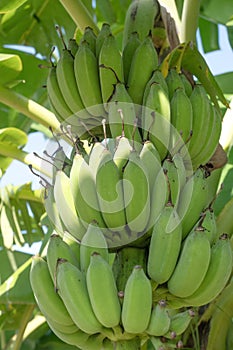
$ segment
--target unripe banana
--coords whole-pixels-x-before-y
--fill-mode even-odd
[[[63,240],[70,248],[75,256],[75,257],[78,262],[78,267],[80,267],[80,242],[77,240],[71,235],[67,232],[64,232],[63,239]]]
[[[57,280],[56,278],[58,292],[63,301],[65,306],[69,313],[72,319],[79,329],[83,331],[88,334],[93,334],[101,331],[102,326],[96,318],[93,312],[92,307],[90,302],[86,285],[85,277],[79,269],[64,259],[59,259],[57,267]]]
[[[52,105],[59,114],[62,117],[63,121],[67,119],[73,115],[73,113],[69,107],[66,103],[63,96],[59,86],[58,83],[56,70],[58,69],[54,66],[49,69],[49,74],[47,80],[47,89],[50,102],[51,101]]]
[[[54,191],[53,187],[48,187],[46,190],[44,197],[44,206],[49,219],[51,221],[52,225],[59,233],[63,233],[65,229],[64,226],[63,222],[61,220],[56,203],[54,197]]]
[[[182,225],[180,220],[177,214],[175,209],[170,205],[166,205],[159,216],[157,221],[154,226],[152,233],[149,249],[148,262],[147,269],[148,273],[152,280],[160,284],[164,283],[169,280],[175,268],[178,258],[180,251],[182,236]]]
[[[103,233],[101,229],[94,223],[90,223],[86,232],[81,241],[80,246],[80,267],[82,272],[86,273],[86,272],[90,263],[91,255],[95,252],[96,252],[102,256],[108,263],[109,259],[109,256],[107,243]]]
[[[84,227],[75,209],[73,197],[71,191],[71,183],[70,179],[63,171],[59,170],[56,174],[55,182],[54,187],[54,196],[57,208],[60,216],[68,232],[72,235],[79,240],[81,239],[85,231]]]
[[[98,60],[99,56],[99,55],[104,41],[106,37],[112,34],[110,27],[111,26],[107,23],[103,23],[103,24],[100,31],[97,36],[96,41],[96,56]]]
[[[230,276],[232,269],[232,252],[230,242],[226,234],[223,234],[219,239],[213,246],[211,250],[211,257],[209,267],[203,281],[197,290],[184,301],[187,302],[187,305],[198,306],[202,305],[207,304],[216,298],[218,294],[222,291],[226,284]]]
[[[72,39],[69,39],[68,45],[68,49],[71,53],[73,56],[73,58],[78,50],[79,45],[78,44],[76,40],[71,38]]]
[[[188,180],[184,186],[181,192],[178,205],[178,214],[182,221],[183,233],[183,238],[186,237],[193,227],[198,220],[203,209],[207,207],[209,203],[208,202],[209,200],[207,195],[208,193],[208,183],[206,177],[205,171],[203,169],[199,168]]]
[[[71,52],[66,49],[64,49],[62,53],[61,57],[58,61],[56,71],[58,84],[63,97],[65,101],[69,107],[71,111],[75,114],[85,108],[81,99],[79,91],[77,85],[74,73],[74,58],[71,53]],[[79,117],[86,119],[91,117],[86,111],[82,111],[84,112],[78,114]]]
[[[125,287],[123,303],[122,310],[122,323],[125,331],[131,333],[142,333],[147,329],[150,319],[152,304],[152,290],[151,285],[149,280],[146,276],[141,266],[140,265],[136,265],[128,279]]]
[[[46,316],[52,320],[62,320],[62,323],[66,326],[73,325],[73,321],[67,311],[61,299],[57,293],[56,293],[54,285],[51,278],[48,266],[44,259],[38,256],[34,256],[32,262],[30,273],[30,281],[33,292],[37,303],[42,313]]]
[[[176,69],[171,68],[173,69],[170,69],[166,78],[167,85],[168,87],[169,95],[169,99],[171,100],[173,96],[175,91],[178,89],[185,89],[184,86],[183,82],[181,78],[181,74],[179,74],[176,70]]]
[[[168,88],[166,80],[163,75],[161,71],[158,69],[156,69],[153,73],[151,77],[147,83],[144,91],[143,100],[143,104],[145,104],[145,102],[147,99],[150,89],[151,85],[157,83],[155,84],[160,84],[160,85],[166,93],[168,96],[169,94]]]
[[[82,43],[84,41],[87,42],[89,48],[90,48],[94,55],[96,55],[96,36],[92,28],[88,26],[88,27],[85,28],[83,36],[81,40]]]
[[[51,319],[48,317],[46,317],[46,320],[49,325],[51,329],[54,328],[58,331],[65,334],[71,334],[76,332],[79,331],[79,330],[76,324],[74,322],[73,324],[68,326],[66,325],[64,325],[58,322],[53,319]],[[62,320],[61,321],[62,323]]]
[[[95,180],[92,173],[91,169],[85,160],[80,154],[76,154],[73,159],[73,163],[70,174],[70,187],[73,198],[74,204],[76,208],[77,212],[85,227],[95,220],[100,227],[106,227],[102,217],[99,206],[96,190]]]
[[[123,75],[123,65],[120,51],[119,51],[115,37],[111,34],[105,38],[99,54],[99,72],[101,89],[102,99],[106,109],[107,108],[106,104],[112,96],[114,89],[115,84],[120,81],[121,83],[124,80]]]
[[[121,173],[123,178],[123,172],[126,165],[128,161],[130,153],[132,152],[132,146],[129,140],[129,139],[124,136],[121,136],[117,139],[116,144],[116,150],[113,157],[114,161],[118,167],[119,169],[120,175]]]
[[[167,332],[164,336],[170,339],[176,338],[176,336],[178,336],[184,333],[188,327],[191,321],[195,315],[194,311],[191,309],[189,309],[182,312],[180,312],[171,317],[170,327],[169,332]]]
[[[114,327],[118,325],[120,321],[121,308],[120,303],[118,297],[118,293],[115,281],[111,267],[101,255],[96,253],[92,254],[90,264],[88,268],[86,276],[87,286],[88,291],[92,307],[97,318],[102,325],[106,327]]]
[[[125,227],[126,223],[126,217],[124,207],[124,202],[123,187],[120,173],[118,168],[114,161],[111,152],[108,150],[106,148],[102,155],[102,158],[97,171],[96,178],[96,189],[100,208],[102,215],[107,227],[112,231],[116,231],[120,230]]]
[[[68,260],[70,263],[76,266],[80,266],[73,252],[67,243],[65,243],[61,237],[61,236],[58,235],[54,233],[50,236],[47,249],[47,262],[51,277],[55,284],[56,280],[57,260],[61,258]]]
[[[218,237],[217,236],[217,227],[216,218],[214,212],[211,208],[207,208],[201,215],[201,219],[199,221],[197,225],[197,228],[201,231],[205,233],[209,240],[211,245],[215,242]]]
[[[185,92],[188,97],[190,97],[192,92],[192,85],[188,79],[185,74],[181,73],[180,76],[184,86]]]
[[[99,74],[98,63],[96,57],[88,46],[87,42],[82,42],[75,56],[74,64],[74,68],[75,76],[79,92],[84,105],[90,114],[97,116],[101,116],[105,114],[102,104],[101,88],[100,87]]]
[[[124,83],[119,82],[115,86],[114,92],[108,104],[108,111],[109,113],[108,118],[111,134],[113,138],[118,137],[124,133],[124,136],[128,138],[132,143],[132,141],[141,143],[141,137],[137,126],[135,129],[136,115],[135,107],[131,98],[127,91]]]
[[[159,154],[157,150],[151,141],[145,141],[143,145],[143,147],[140,153],[140,158],[144,164],[147,170],[149,183],[150,193],[152,193],[152,191],[155,181],[155,179],[161,168],[161,160]]]
[[[193,230],[186,238],[174,271],[171,277],[168,282],[168,289],[170,293],[181,298],[185,298],[193,294],[199,287],[204,279],[209,266],[210,261],[211,251],[210,244],[208,239],[202,232]]]
[[[184,144],[188,149],[188,145],[187,141],[189,140],[192,127],[193,113],[192,109],[192,105],[189,98],[185,93],[184,89],[178,88],[174,93],[171,102],[171,122],[174,127],[171,131],[171,146],[172,152],[177,153],[178,151],[183,152],[183,148]]]
[[[123,67],[124,75],[124,79],[127,83],[130,68],[133,56],[136,50],[140,44],[142,42],[139,40],[139,36],[137,32],[132,32],[130,35],[129,39],[126,44],[123,50],[122,55]]]
[[[165,300],[160,300],[154,307],[152,310],[149,325],[146,331],[149,335],[158,336],[158,337],[162,336],[167,333],[170,327],[170,324],[171,320],[166,307],[166,303]]]
[[[85,343],[82,347],[82,350],[100,350],[104,349],[103,346],[103,342],[106,337],[105,335],[96,333],[90,336],[89,337]]]
[[[160,84],[156,83],[152,83],[150,87],[146,101],[145,101],[142,113],[142,128],[144,136],[144,139],[149,139],[155,146],[159,153],[162,161],[165,158],[168,150],[170,139],[170,104],[168,96]]]
[[[129,156],[128,162],[125,167],[123,173],[123,188],[125,208],[126,218],[127,224],[131,231],[136,232],[143,232],[147,225],[149,219],[150,211],[150,195],[149,180],[147,170],[140,158],[137,152],[134,149]]]
[[[159,13],[159,3],[155,0],[138,0],[132,2],[127,11],[125,20],[123,36],[123,49],[127,44],[128,40],[133,32],[138,32],[139,38],[142,41],[147,37],[152,30],[154,26],[154,22]]]
[[[146,84],[150,78],[152,73],[158,66],[158,58],[157,53],[153,45],[152,39],[150,37],[146,37],[140,45],[136,50],[133,57],[130,69],[127,83],[128,87],[128,92],[132,99],[135,104],[141,105],[143,101],[143,95]]]
[[[99,142],[95,142],[92,147],[91,151],[90,151],[88,163],[94,178],[95,180],[96,176],[96,173],[100,162],[102,158],[102,154],[105,150],[106,147],[105,147],[103,143]]]

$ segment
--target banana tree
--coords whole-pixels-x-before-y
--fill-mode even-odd
[[[1,110],[0,127],[0,155],[1,175],[4,176],[12,161],[17,160],[25,164],[25,173],[31,169],[43,186],[35,190],[27,183],[17,186],[11,185],[1,188],[0,225],[1,229],[1,251],[0,320],[1,348],[5,350],[49,349],[70,349],[85,348],[86,334],[81,342],[64,338],[53,327],[43,308],[38,308],[31,285],[29,276],[31,268],[36,261],[26,249],[22,253],[18,249],[40,241],[39,255],[45,257],[48,240],[50,245],[55,222],[57,230],[66,230],[76,236],[76,230],[71,224],[71,210],[59,217],[49,204],[51,184],[54,180],[54,168],[68,174],[73,161],[77,161],[77,153],[83,155],[91,151],[86,141],[75,139],[67,127],[73,120],[60,129],[60,125],[63,121],[62,110],[58,111],[50,93],[48,76],[58,64],[59,60],[73,42],[80,44],[88,26],[97,38],[105,22],[115,39],[115,52],[123,51],[132,30],[127,31],[127,16],[130,6],[138,7],[139,0],[114,1],[108,0],[84,1],[78,0],[42,1],[23,0],[18,1],[2,1],[0,7],[0,43],[0,106]],[[225,72],[215,77],[198,49],[201,44],[205,53],[219,50],[219,25],[225,26],[230,44],[233,48],[232,31],[232,6],[230,0],[225,0],[221,5],[216,1],[158,0],[152,1],[154,14],[150,11],[142,15],[141,31],[152,38],[162,76],[167,77],[169,71],[185,72],[188,83],[195,84],[195,80],[201,82],[223,119],[220,141],[221,146],[212,158],[208,169],[213,179],[211,198],[211,207],[217,219],[216,231],[218,236],[225,232],[231,237],[233,233],[232,216],[233,211],[232,188],[232,107],[232,72]],[[229,277],[229,270],[227,284],[222,294],[200,308],[195,308],[195,315],[183,311],[190,324],[182,338],[172,339],[154,336],[149,342],[143,331],[137,330],[138,337],[133,336],[134,315],[127,316],[127,309],[122,316],[123,322],[128,331],[124,333],[119,325],[106,325],[101,335],[93,336],[88,349],[110,348],[119,349],[169,349],[182,347],[199,350],[204,349],[232,349],[232,283]],[[121,117],[116,129],[112,129],[101,120],[96,127],[93,116],[87,129],[87,123],[77,125],[78,134],[90,142],[97,137],[104,142],[114,133],[128,132],[126,118],[117,110],[113,112]],[[125,286],[126,280],[121,277],[135,265],[145,266],[145,258],[138,249],[146,242],[140,237],[136,252],[130,253],[133,262],[127,266],[128,247],[114,261],[114,245],[110,254],[110,258],[118,285]],[[28,141],[28,136],[36,132],[43,133],[45,142],[45,154],[27,153],[24,148]],[[116,92],[120,95],[126,86],[119,83],[126,77],[121,77],[116,64],[114,70],[102,66],[101,79],[109,82],[111,92],[112,83],[120,87]],[[141,268],[135,267],[133,272],[145,286],[144,291],[147,302],[151,297],[151,286]],[[62,282],[67,275],[64,271],[68,265],[61,261],[55,269],[56,282],[62,294]],[[157,302],[159,311],[163,314],[163,298],[165,291],[153,283],[153,297]],[[103,287],[110,267],[101,261],[104,277],[100,286],[103,296],[108,287]],[[84,64],[76,66],[81,85],[88,74]],[[69,191],[68,186],[63,192],[58,188],[54,195],[62,205],[66,200],[62,193]],[[83,102],[96,87],[93,79],[82,97]],[[94,288],[90,296],[93,305],[98,304],[99,293]],[[137,73],[136,79],[143,81],[147,67],[142,66]],[[93,276],[100,256],[92,251]],[[118,296],[114,310],[118,314],[123,297],[118,290]],[[77,254],[77,250],[70,236],[66,236],[66,243],[72,246],[73,254]],[[131,130],[135,143],[140,136],[134,124]],[[63,143],[73,151],[71,158],[63,152]],[[60,78],[69,89],[71,74]],[[78,241],[83,237],[83,225],[77,222],[75,228],[80,227]],[[92,226],[100,240],[103,238],[94,222]],[[161,197],[167,184],[163,177],[161,189]],[[56,152],[51,155],[50,144],[55,144]],[[179,309],[182,305],[172,299],[169,303],[177,303],[175,309]],[[99,174],[99,189],[105,191]],[[142,224],[144,214],[138,218],[137,226]],[[139,166],[133,178],[141,176]],[[111,54],[108,46],[105,60]],[[96,111],[87,108],[87,115]],[[134,102],[139,105],[144,103],[139,99]],[[172,255],[178,239],[172,245]],[[134,301],[137,305],[140,301],[135,295]],[[182,235],[177,226],[176,236]],[[73,307],[67,304],[70,315]],[[100,310],[101,306],[95,305],[93,309]],[[104,97],[108,99],[109,86]],[[103,104],[101,114],[106,115]],[[142,40],[135,35],[135,42]],[[167,322],[167,316],[164,312],[163,319]],[[197,30],[201,38],[197,41]],[[138,211],[143,212],[144,204]],[[151,123],[146,128],[151,131]],[[101,211],[109,212],[107,207]],[[117,219],[123,214],[118,212]],[[77,98],[68,105],[77,102]],[[90,271],[89,280],[93,279]],[[56,164],[54,159],[57,154]],[[127,196],[128,190],[123,195]]]

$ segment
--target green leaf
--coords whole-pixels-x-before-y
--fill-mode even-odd
[[[233,26],[231,25],[232,26],[227,26],[227,30],[229,42],[231,46],[232,50],[233,48]]]
[[[0,304],[10,304],[8,303],[17,304],[34,304],[35,302],[34,296],[31,287],[29,279],[29,275],[31,263],[31,257],[15,271],[0,287]]]
[[[17,55],[0,53],[0,83],[1,85],[5,85],[11,82],[17,78],[19,74],[22,70],[22,63],[20,57]]]
[[[213,51],[218,50],[220,49],[219,44],[218,25],[206,19],[200,17],[199,22],[199,27],[202,43],[203,49],[205,53]]]
[[[218,75],[216,75],[215,78],[220,87],[224,94],[226,94],[233,95],[233,83],[232,85],[233,79],[233,72],[228,72]]]
[[[221,2],[218,1],[220,0],[203,0],[201,3],[201,14],[202,14],[206,17],[223,24],[227,23],[231,18],[232,20],[233,12],[232,0],[221,0]]]
[[[0,7],[0,13],[5,13],[10,11],[15,10],[26,2],[28,0],[10,0],[12,1],[6,0],[1,0]]]

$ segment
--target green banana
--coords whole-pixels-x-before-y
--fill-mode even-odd
[[[149,324],[152,306],[152,290],[150,282],[140,265],[136,265],[133,270],[126,283],[122,308],[122,323],[125,331],[131,333],[140,333],[144,332],[147,328]]]
[[[120,321],[121,309],[120,303],[118,297],[118,293],[112,269],[111,267],[101,255],[94,252],[91,257],[90,265],[89,265],[86,276],[87,287],[92,307],[97,318],[102,325],[106,327],[114,327],[118,325]]]
[[[168,151],[170,139],[170,128],[171,130],[170,121],[170,104],[168,96],[160,84],[156,83],[152,83],[145,102],[142,113],[142,128],[144,136],[144,139],[149,139],[155,146],[159,153],[162,161],[165,158]]]
[[[74,157],[72,166],[70,174],[70,188],[73,198],[74,204],[76,208],[77,212],[85,227],[95,220],[101,228],[105,226],[100,210],[96,190],[95,180],[91,169],[85,160],[80,154],[76,154]]]
[[[95,116],[101,116],[105,114],[104,109],[102,104],[102,100],[100,84],[99,77],[99,72],[97,60],[95,56],[89,47],[87,41],[81,43],[77,52],[75,56],[74,63],[74,68],[75,76],[79,92],[84,105],[87,110],[91,114]]]
[[[147,83],[144,91],[143,100],[143,104],[145,104],[145,102],[147,99],[150,89],[151,85],[154,84],[159,84],[163,89],[168,96],[169,94],[168,88],[166,80],[163,75],[161,71],[158,69],[156,69],[153,73],[151,77]]]
[[[127,91],[124,83],[119,82],[115,86],[114,92],[108,104],[108,114],[109,112],[108,118],[111,134],[113,138],[118,137],[124,133],[124,136],[128,138],[130,142],[134,141],[136,148],[136,142],[141,143],[141,138],[138,127],[135,128],[136,114],[135,107],[131,98]]]
[[[190,324],[191,321],[195,315],[195,313],[192,309],[188,309],[188,310],[183,311],[176,314],[171,317],[170,328],[168,332],[163,336],[170,339],[173,339],[180,335],[184,333]]]
[[[88,26],[88,27],[85,28],[84,33],[82,37],[81,42],[85,41],[88,45],[89,49],[90,48],[94,55],[96,55],[96,41],[97,39],[95,34],[92,28]]]
[[[192,105],[193,115],[192,137],[191,137],[188,148],[191,159],[192,160],[202,151],[203,145],[203,140],[207,140],[206,139],[208,132],[208,128],[210,120],[211,106],[205,90],[202,85],[195,85],[192,93],[190,97],[190,101]]]
[[[208,124],[209,131],[206,138],[203,142],[204,147],[203,148],[197,156],[192,159],[193,164],[194,168],[195,168],[201,165],[205,165],[211,158],[215,152],[219,142],[221,132],[222,124],[222,120],[220,114],[216,108],[216,107],[211,104],[210,105],[210,117],[209,126]]]
[[[99,55],[99,73],[101,89],[102,98],[105,108],[107,108],[107,103],[111,97],[113,93],[115,84],[120,81],[122,83],[124,79],[123,76],[123,67],[121,54],[118,48],[117,43],[115,37],[110,33],[105,39],[101,48]]]
[[[185,92],[188,97],[190,97],[193,89],[191,82],[190,82],[184,73],[181,73],[180,76],[184,86]]]
[[[102,326],[95,316],[93,312],[91,304],[89,298],[85,279],[85,275],[75,266],[70,263],[64,259],[59,259],[57,267],[57,277],[56,279],[58,292],[63,301],[65,306],[69,313],[72,319],[79,329],[88,334],[93,334],[101,331]]]
[[[78,261],[78,265],[76,266],[80,267],[80,242],[78,241],[71,235],[67,232],[64,232],[63,239],[64,242],[69,245],[70,248],[73,252],[77,261]]]
[[[69,40],[68,45],[68,49],[71,53],[73,57],[74,57],[77,51],[79,46],[76,40],[72,38],[70,39]]]
[[[80,95],[77,85],[74,73],[74,58],[71,53],[71,52],[66,49],[64,49],[60,58],[57,64],[56,72],[58,84],[62,95],[67,105],[74,114],[85,109],[82,101]],[[86,119],[91,117],[86,111],[82,111],[84,112],[78,114],[80,118]]]
[[[50,319],[47,315],[46,320],[48,324],[49,324],[50,328],[54,328],[58,331],[65,334],[71,334],[77,332],[79,330],[76,324],[72,323],[74,324],[68,326],[61,324],[56,321],[52,319]]]
[[[95,252],[99,253],[108,263],[109,259],[109,256],[107,243],[103,233],[101,229],[94,223],[90,223],[86,232],[81,241],[80,246],[80,267],[82,272],[86,273],[86,272],[90,263],[91,255]]]
[[[201,215],[201,217],[197,225],[197,229],[205,233],[209,240],[211,245],[215,242],[218,237],[217,234],[217,227],[216,218],[214,212],[212,208],[207,208]]]
[[[100,350],[104,349],[103,344],[103,342],[106,337],[105,335],[96,333],[90,336],[89,337],[85,343],[82,347],[82,350]]]
[[[96,41],[96,56],[98,60],[99,56],[102,46],[104,42],[105,38],[111,34],[112,34],[110,26],[108,23],[103,23],[103,24],[100,31],[97,36]]]
[[[128,92],[132,99],[135,104],[141,105],[143,101],[143,94],[146,84],[150,78],[153,72],[158,66],[158,58],[157,53],[153,45],[151,37],[146,37],[142,42],[135,52],[133,56],[128,78],[127,84],[128,88]]]
[[[131,231],[139,233],[144,231],[148,223],[150,212],[150,195],[149,180],[147,170],[140,158],[137,152],[134,149],[130,154],[126,165],[123,172],[123,185],[124,201],[126,217],[127,224]]]
[[[147,170],[149,183],[150,193],[152,193],[153,186],[155,181],[155,179],[161,168],[161,161],[160,156],[157,150],[151,141],[150,142],[149,140],[144,142],[143,147],[140,153],[140,158]]]
[[[50,102],[51,101],[52,105],[59,114],[62,117],[63,121],[70,118],[73,114],[73,113],[69,107],[66,103],[62,93],[59,86],[57,76],[57,68],[53,65],[49,70],[49,72],[47,80],[47,90],[49,98]]]
[[[178,73],[177,70],[172,68],[173,69],[170,69],[167,76],[166,77],[167,87],[168,85],[169,99],[171,100],[173,96],[175,91],[178,89],[185,89],[183,82],[181,78],[181,74]]]
[[[190,138],[192,127],[193,116],[192,105],[189,98],[185,93],[184,89],[178,88],[174,93],[170,103],[171,107],[171,122],[174,128],[172,128],[171,133],[171,148],[173,153],[177,153],[178,151],[183,152],[183,146],[185,145],[188,150],[188,141]]]
[[[123,48],[126,46],[128,41],[129,41],[130,37],[133,32],[138,32],[139,38],[142,41],[147,37],[154,27],[154,23],[155,19],[159,14],[159,3],[155,0],[138,0],[132,2],[127,11],[124,25],[123,40]]]
[[[208,191],[208,184],[205,172],[202,168],[198,168],[195,172],[188,180],[184,186],[180,194],[178,206],[178,214],[182,221],[183,233],[183,238],[185,238],[190,231],[198,220],[203,209],[207,207],[209,203],[208,202],[209,200],[207,195]]]
[[[50,319],[59,322],[56,320],[62,320],[62,324],[65,326],[73,325],[73,321],[67,311],[61,299],[55,290],[54,285],[51,278],[48,266],[44,259],[38,256],[34,256],[32,262],[30,273],[30,281],[33,292],[37,303],[42,313]]]
[[[131,153],[133,149],[129,139],[127,138],[123,135],[124,136],[120,136],[116,141],[116,150],[113,157],[114,161],[119,169],[120,175],[121,173],[123,178],[123,175],[124,169],[128,161],[130,153]]]
[[[175,209],[170,205],[166,205],[162,211],[158,219],[153,228],[149,249],[147,268],[148,274],[152,280],[160,284],[164,283],[169,280],[174,270],[179,256],[182,238],[182,224],[177,214]]]
[[[89,156],[88,163],[92,173],[93,173],[94,178],[96,178],[96,175],[99,164],[102,158],[102,154],[105,150],[106,148],[103,143],[99,142],[95,142],[92,147],[91,152],[90,150]]]
[[[210,261],[211,254],[211,250],[209,241],[205,234],[199,231],[193,230],[186,238],[183,246],[176,266],[171,277],[167,283],[169,292],[174,295],[183,298],[185,298],[193,294],[199,287],[204,279],[208,269]]]
[[[128,82],[128,77],[131,64],[133,56],[136,50],[140,44],[142,42],[139,40],[139,36],[137,32],[132,32],[130,35],[129,39],[126,44],[123,50],[122,54],[122,58],[124,75],[124,81]]]
[[[73,197],[71,191],[71,180],[63,171],[59,170],[56,174],[55,182],[54,187],[54,196],[57,208],[60,216],[68,232],[80,241],[85,231],[84,227],[75,209]]]
[[[222,291],[226,284],[231,274],[232,270],[232,252],[231,248],[230,241],[226,234],[223,234],[218,240],[211,248],[211,255],[209,267],[206,274],[204,279],[198,289],[191,295],[184,300],[188,305],[197,306],[207,304],[216,298],[218,294]]]
[[[50,236],[47,249],[47,260],[48,266],[52,280],[55,282],[56,280],[57,260],[60,258],[66,259],[71,263],[76,266],[80,266],[72,250],[67,243],[65,243],[61,237],[55,233],[54,233]]]
[[[49,219],[52,224],[52,228],[53,226],[59,234],[60,232],[60,234],[64,232],[64,225],[59,214],[58,210],[54,197],[54,188],[49,186],[46,190],[44,197],[44,206]]]
[[[124,202],[123,187],[120,173],[118,168],[113,159],[111,152],[107,148],[102,154],[102,158],[97,171],[96,176],[96,188],[98,200],[101,212],[106,225],[110,230],[115,231],[121,230],[126,224],[126,217],[124,207]]]
[[[148,328],[147,327],[146,331],[149,335],[156,336],[160,337],[167,333],[170,327],[171,320],[167,309],[165,300],[160,300],[153,308],[151,314],[151,316]]]

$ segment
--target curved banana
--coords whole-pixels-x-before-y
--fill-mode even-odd
[[[149,35],[153,28],[155,19],[159,14],[159,3],[155,0],[139,0],[131,3],[127,11],[124,25],[123,40],[123,49],[127,44],[128,40],[133,32],[138,32],[139,38],[142,41]]]
[[[171,100],[171,122],[174,127],[175,128],[171,128],[171,148],[173,153],[177,153],[178,151],[183,152],[183,145],[187,148],[187,152],[189,143],[188,141],[190,138],[192,127],[193,120],[193,116],[192,105],[189,98],[185,93],[184,89],[179,88],[175,90],[175,91]]]
[[[83,157],[79,154],[75,154],[70,174],[70,188],[75,206],[78,214],[83,223],[84,227],[88,227],[89,223],[96,221],[100,227],[106,227],[100,211],[96,190],[95,180],[92,173],[91,169]]]
[[[105,39],[101,48],[99,55],[99,73],[101,89],[102,98],[105,108],[107,108],[107,103],[111,97],[114,91],[114,87],[118,81],[123,82],[124,78],[123,77],[123,66],[121,54],[117,45],[115,37],[110,33]]]
[[[77,39],[70,38],[72,39],[69,39],[68,45],[68,49],[71,53],[73,57],[74,57],[77,51],[79,46],[76,40]]]
[[[135,52],[133,56],[128,78],[127,84],[128,88],[128,92],[132,99],[135,104],[141,105],[143,101],[143,95],[146,84],[150,78],[153,72],[158,66],[158,58],[157,53],[154,47],[151,37],[146,37],[142,42]]]
[[[191,82],[190,82],[184,73],[181,73],[180,76],[184,86],[185,92],[188,97],[190,97],[193,89]]]
[[[128,82],[128,77],[131,64],[133,56],[136,50],[140,44],[142,42],[139,40],[139,36],[137,32],[136,31],[131,33],[127,42],[123,50],[122,55],[123,68],[124,76],[124,81]]]
[[[146,276],[141,266],[137,264],[133,269],[133,270],[126,283],[122,308],[122,323],[125,331],[131,333],[140,333],[144,332],[147,328],[149,324],[152,306],[152,290],[150,280]]]
[[[106,148],[103,143],[99,142],[95,142],[93,145],[91,150],[89,154],[88,163],[92,173],[93,173],[94,178],[96,178],[96,173],[100,162],[102,158],[102,154],[105,150]]]
[[[57,68],[53,65],[49,70],[49,72],[47,80],[47,89],[49,100],[51,101],[52,105],[59,114],[63,119],[63,121],[69,119],[73,114],[73,113],[65,101],[65,100],[59,86],[57,76]]]
[[[198,229],[205,233],[209,240],[211,245],[218,239],[217,230],[217,226],[215,214],[212,208],[207,208],[201,215],[201,217],[197,225],[197,229]]]
[[[34,256],[32,262],[30,273],[30,281],[33,292],[37,303],[42,313],[47,317],[52,320],[62,320],[62,324],[65,326],[72,326],[74,322],[71,318],[61,299],[57,293],[56,293],[54,285],[51,278],[47,263],[44,259],[38,256]]]
[[[62,234],[64,231],[65,230],[64,225],[59,214],[58,210],[54,197],[54,191],[53,187],[48,187],[44,196],[44,206],[49,219],[52,225],[56,230],[57,232]]]
[[[64,49],[60,58],[57,64],[56,72],[58,84],[63,97],[70,109],[74,114],[85,109],[84,105],[81,99],[79,91],[77,85],[74,72],[74,58],[69,50]],[[83,113],[79,113],[79,117],[86,119],[92,117],[85,111],[81,112]]]
[[[85,231],[84,227],[75,209],[73,197],[71,191],[71,180],[63,171],[59,170],[56,174],[55,182],[54,187],[54,196],[57,208],[60,216],[68,232],[80,241]]]
[[[108,263],[109,259],[109,256],[107,243],[103,233],[101,229],[94,223],[90,223],[86,232],[81,241],[80,246],[80,267],[82,272],[86,273],[89,265],[90,263],[91,255],[95,252],[99,253]]]
[[[57,267],[57,274],[56,279],[58,292],[63,301],[65,306],[69,313],[72,319],[79,329],[88,334],[93,334],[101,331],[102,326],[95,316],[90,301],[88,294],[86,283],[85,276],[78,268],[70,263],[64,259],[59,259]]]
[[[140,158],[137,152],[134,150],[130,153],[128,161],[123,171],[123,184],[124,202],[126,217],[127,224],[131,231],[139,233],[144,231],[148,223],[150,214],[150,195],[149,180],[147,170]]]
[[[68,244],[63,241],[62,237],[55,233],[54,233],[50,236],[47,249],[47,262],[51,277],[55,284],[56,280],[57,260],[61,258],[66,259],[71,263],[76,266],[80,266],[72,250],[69,246]]]
[[[57,330],[57,331],[68,335],[69,334],[75,333],[75,332],[79,331],[79,330],[76,324],[74,322],[73,324],[68,326],[58,322],[53,319],[51,319],[47,316],[46,315],[46,320],[51,329],[53,328]],[[62,323],[62,320],[61,321]]]
[[[128,161],[129,157],[130,154],[133,149],[129,139],[124,136],[121,136],[117,139],[116,144],[116,149],[113,158],[119,170],[119,171],[123,178],[123,175],[124,169]]]
[[[145,107],[143,107],[142,114],[142,128],[144,139],[149,139],[154,145],[158,151],[162,160],[165,158],[168,151],[170,140],[170,128],[171,130],[170,121],[170,104],[168,96],[165,91],[160,84],[156,83],[152,83],[149,90],[148,95],[144,103]]]
[[[150,335],[159,337],[162,336],[168,332],[170,327],[171,319],[170,317],[167,309],[165,300],[160,300],[153,308],[151,314],[151,316],[148,328],[147,327],[146,332]]]
[[[99,55],[104,41],[106,37],[112,34],[110,26],[108,23],[103,23],[100,31],[97,36],[96,41],[96,56],[98,60],[99,56]]]
[[[166,77],[166,81],[168,88],[169,95],[169,99],[171,100],[173,96],[175,91],[178,89],[185,89],[181,76],[182,75],[178,73],[176,69],[172,68],[173,69],[170,69],[167,76]]]
[[[183,233],[183,238],[185,238],[190,231],[198,220],[200,216],[203,209],[207,207],[209,203],[208,193],[209,189],[208,188],[208,184],[205,172],[202,168],[198,168],[194,173],[188,180],[184,186],[180,194],[178,206],[178,214],[182,221]]]
[[[97,59],[91,50],[86,42],[82,42],[75,56],[74,63],[74,68],[75,76],[79,92],[84,105],[87,110],[91,114],[95,116],[101,116],[105,114],[104,109],[102,103],[103,103],[102,99],[101,92],[99,77],[99,72]]]
[[[166,205],[162,211],[159,217],[153,228],[149,249],[147,268],[148,273],[151,279],[160,284],[164,283],[169,280],[174,270],[179,256],[182,238],[182,224],[177,214],[175,209],[170,205]]]
[[[177,313],[171,317],[169,331],[163,336],[170,339],[173,339],[180,335],[184,333],[190,324],[191,321],[195,315],[195,312],[191,309],[189,309],[182,312]]]
[[[96,187],[97,195],[101,212],[106,225],[110,230],[115,231],[120,230],[125,227],[126,223],[126,216],[124,208],[124,201],[123,186],[120,173],[118,168],[113,159],[111,152],[106,148],[102,155],[102,158],[97,171],[96,176]]]
[[[207,304],[216,298],[218,294],[222,291],[226,284],[231,274],[232,270],[232,252],[231,245],[229,239],[226,234],[223,234],[213,246],[211,250],[211,255],[209,267],[206,274],[204,279],[198,289],[184,301],[188,303],[186,305],[199,306]]]
[[[89,49],[90,48],[94,55],[96,55],[96,41],[97,39],[95,34],[92,28],[88,26],[88,27],[85,28],[81,41],[81,42],[85,41],[88,45]]]
[[[114,327],[118,325],[120,321],[121,309],[120,303],[118,297],[118,292],[116,287],[116,283],[114,278],[111,266],[106,261],[100,254],[93,253],[91,257],[90,265],[89,265],[86,276],[87,287],[92,307],[97,318],[102,325],[106,327]]]
[[[210,263],[211,251],[210,244],[208,239],[202,232],[193,230],[186,238],[183,246],[176,266],[174,270],[172,275],[167,284],[169,292],[174,295],[178,297],[184,298],[188,297],[194,293],[198,289],[205,277]]]
[[[151,77],[147,83],[144,91],[143,100],[143,105],[145,105],[145,100],[146,102],[150,89],[151,85],[154,84],[160,84],[160,85],[168,96],[169,94],[168,88],[166,80],[163,75],[161,71],[158,69],[156,69],[153,73]]]

